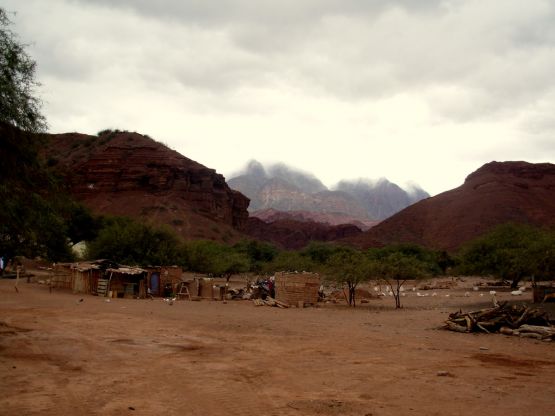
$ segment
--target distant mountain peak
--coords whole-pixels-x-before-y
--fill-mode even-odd
[[[362,235],[352,240],[354,244],[364,247],[397,243],[414,243],[436,249],[455,251],[468,242],[501,224],[510,223],[522,223],[537,226],[554,227],[555,220],[555,165],[548,163],[508,162],[490,162],[468,175],[463,185],[412,205],[406,208],[382,222]]]
[[[429,196],[425,191],[415,184],[411,184],[410,188],[406,190],[384,177],[376,179],[361,178],[341,181],[330,191],[315,175],[287,165],[283,163],[278,163],[264,167],[259,161],[251,160],[241,174],[229,180],[229,185],[247,196],[251,201],[249,208],[250,212],[272,208],[284,211],[308,211],[320,213],[341,214],[351,218],[357,218],[361,221],[374,220],[381,220],[394,214],[409,205]]]
[[[266,170],[265,170],[263,165],[258,161],[254,159],[251,159],[247,164],[244,174],[248,175],[252,175],[259,178],[266,178],[267,176]]]

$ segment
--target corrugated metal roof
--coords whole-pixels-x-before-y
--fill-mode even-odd
[[[145,273],[146,273],[146,270],[140,268],[134,267],[122,267],[118,268],[110,268],[106,270],[109,272],[134,275]]]

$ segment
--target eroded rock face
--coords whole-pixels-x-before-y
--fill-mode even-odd
[[[349,241],[361,247],[367,247],[400,242],[412,242],[432,248],[453,251],[460,248],[462,244],[483,234],[498,225],[509,222],[543,226],[555,225],[555,165],[549,163],[535,164],[524,162],[490,162],[469,175],[460,187],[421,201],[407,208],[377,225],[361,235]]]
[[[50,136],[48,153],[51,158],[57,158],[65,170],[70,192],[97,213],[106,213],[152,219],[156,222],[167,223],[186,237],[210,238],[219,225],[228,226],[240,231],[245,228],[248,218],[248,199],[240,193],[229,188],[223,176],[210,169],[143,135],[126,132],[106,132],[98,137],[71,133]],[[203,235],[202,225],[205,221],[199,217],[216,222],[211,231]],[[192,230],[196,236],[189,235]]]

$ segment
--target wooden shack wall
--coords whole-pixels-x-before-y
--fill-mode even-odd
[[[90,287],[89,270],[81,271],[74,269],[72,279],[72,287],[73,293],[90,293]]]
[[[72,274],[71,265],[65,264],[58,264],[54,266],[51,276],[50,274],[50,287],[55,288],[72,289]]]
[[[296,305],[300,302],[311,304],[317,303],[319,297],[318,295],[320,284],[320,278],[318,274],[314,273],[284,273],[282,272],[275,275],[275,290],[276,300],[292,305]]]
[[[98,279],[102,277],[102,273],[101,270],[95,269],[91,269],[84,271],[80,271],[74,268],[72,279],[72,289],[74,293],[96,294],[96,290],[98,283]]]
[[[163,296],[164,290],[165,285],[169,283],[172,287],[172,291],[175,295],[179,284],[182,280],[182,275],[183,273],[181,268],[177,266],[162,266],[160,267],[147,267],[146,270],[148,271],[147,280],[146,279],[147,284],[146,287],[151,287],[150,281],[152,274],[156,273],[160,276],[159,287],[159,293],[150,293],[154,296]]]
[[[172,291],[175,295],[178,286],[181,281],[182,273],[182,269],[178,267],[174,266],[163,266],[160,270],[160,287],[162,291],[166,284],[170,283],[172,287]]]

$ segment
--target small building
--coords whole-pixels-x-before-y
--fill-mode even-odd
[[[49,281],[50,289],[54,288],[61,289],[72,289],[72,271],[73,263],[54,263],[52,269],[50,273]]]
[[[295,273],[280,272],[275,274],[275,299],[290,305],[298,305],[302,302],[303,306],[307,304],[313,305],[317,303],[319,298],[319,290],[321,283],[320,276],[316,273],[307,273],[309,272]]]
[[[182,275],[183,273],[181,268],[177,266],[150,266],[145,268],[146,273],[146,288],[152,296],[169,296],[176,293],[180,282],[182,281]]]
[[[184,274],[184,278],[180,281],[187,287],[190,297],[196,299],[223,300],[228,286],[228,281],[224,278],[215,278],[202,275],[193,274],[193,275]]]
[[[73,293],[96,294],[98,284],[98,280],[103,278],[103,271],[100,264],[97,262],[84,262],[73,265],[71,270],[72,274],[72,289]]]
[[[135,298],[146,298],[145,281],[146,283],[147,270],[136,267],[121,266],[116,268],[110,268],[106,270],[106,274],[108,277],[108,283],[107,287],[108,297],[111,293],[112,297]]]

